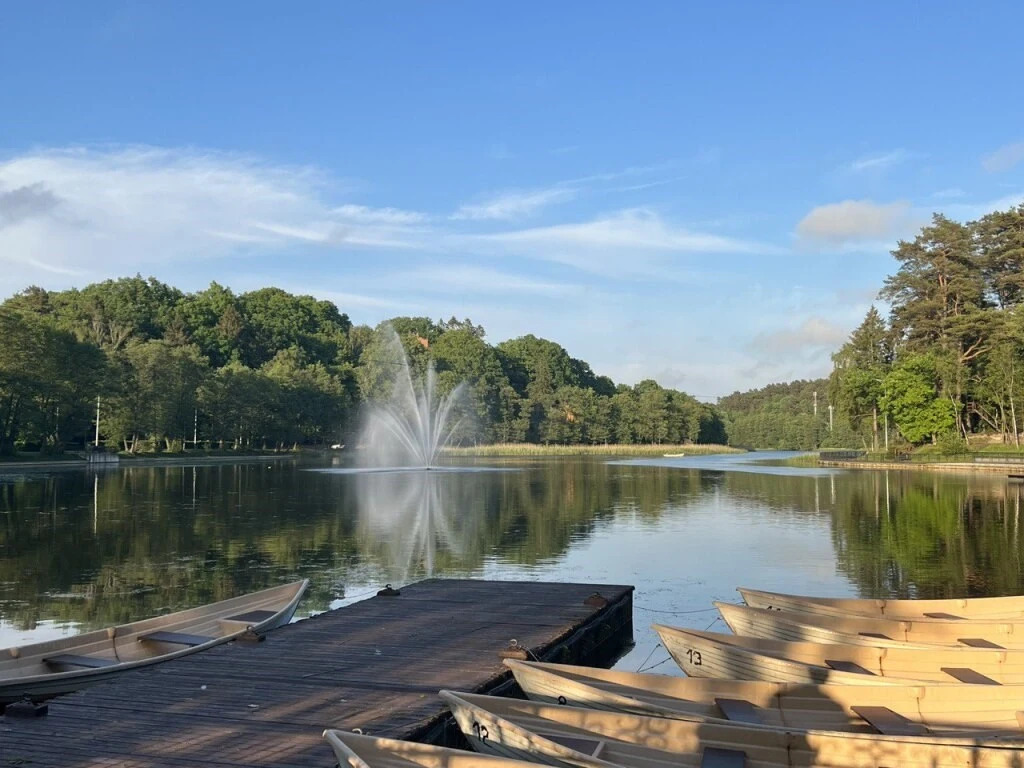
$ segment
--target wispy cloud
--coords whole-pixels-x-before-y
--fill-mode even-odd
[[[693,231],[669,222],[653,211],[641,207],[619,211],[586,221],[514,230],[497,233],[463,236],[460,241],[476,249],[490,249],[509,254],[537,258],[569,265],[585,271],[609,275],[631,275],[640,274],[670,278],[670,273],[665,268],[665,260],[681,254],[777,254],[781,250],[770,245],[703,232]]]
[[[865,155],[845,165],[843,169],[848,172],[858,174],[870,172],[881,172],[905,161],[910,157],[910,153],[903,149],[895,149],[890,151]]]
[[[931,196],[934,199],[954,199],[963,197],[965,193],[962,189],[955,187],[951,187],[933,192]]]
[[[996,173],[1009,170],[1024,161],[1024,141],[1004,145],[982,158],[981,163],[984,170],[990,173]]]
[[[572,200],[577,194],[573,187],[564,184],[543,189],[505,191],[475,203],[463,205],[450,217],[455,220],[512,220],[530,216],[551,205]]]
[[[325,245],[340,248],[406,248],[427,238],[425,214],[391,208],[376,208],[328,199],[345,191],[314,169],[271,164],[233,154],[140,147],[103,147],[29,152],[0,162],[0,291],[16,290],[36,280],[40,269],[48,274],[96,276],[130,271],[241,254],[277,251],[291,243],[308,246]]]

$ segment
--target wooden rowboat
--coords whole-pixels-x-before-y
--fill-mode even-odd
[[[353,768],[413,768],[417,766],[424,768],[536,768],[536,763],[528,763],[461,750],[451,749],[424,744],[362,735],[338,730],[325,730],[323,736],[333,749],[338,760],[338,765]]]
[[[308,584],[308,579],[187,610],[60,639],[0,650],[0,705],[27,698],[36,700],[74,691],[105,680],[122,672],[198,652],[237,638],[249,632],[260,634],[289,622]]]
[[[675,661],[688,676],[777,682],[827,684],[881,684],[960,683],[994,685],[1024,685],[1024,651],[963,648],[884,647],[776,641],[656,625],[652,626]]]
[[[965,768],[1015,768],[1021,764],[1024,741],[822,733],[650,717],[471,694],[440,692],[469,742],[479,751],[516,759],[529,759],[550,764],[604,768],[613,765],[640,768],[699,768],[742,766],[769,768],[787,766],[843,768]]]
[[[728,603],[714,602],[730,630],[738,635],[777,640],[907,647],[910,643],[926,648],[943,647],[955,648],[959,647],[1024,650],[1024,622],[950,621],[933,619],[915,620],[900,620],[852,616],[836,617],[806,612],[770,610]]]
[[[946,735],[988,732],[1024,734],[1018,713],[1024,711],[1024,686],[1004,686],[995,697],[991,689],[981,686],[955,685],[831,685],[789,684],[704,678],[687,678],[506,659],[520,687],[533,701],[669,718],[722,720],[768,727],[898,735]]]
[[[743,588],[738,588],[745,603],[752,607],[787,611],[791,610],[811,612],[831,616],[855,615],[882,618],[917,620],[924,619],[938,619],[967,621],[976,620],[997,621],[1003,619],[1024,621],[1024,596],[1007,596],[1003,597],[921,600],[891,599],[825,598],[784,594]]]

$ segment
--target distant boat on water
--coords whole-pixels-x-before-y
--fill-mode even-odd
[[[662,456],[670,458],[683,457],[687,454],[684,453],[666,453]]]

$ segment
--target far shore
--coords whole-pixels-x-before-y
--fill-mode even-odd
[[[516,443],[504,443],[487,445],[455,447],[445,449],[445,455],[456,457],[510,457],[591,455],[604,456],[632,456],[655,457],[745,453],[746,451],[728,446],[712,444],[617,444],[575,445]]]
[[[94,466],[98,469],[117,468],[126,466],[181,465],[230,463],[247,463],[288,459],[293,459],[300,455],[294,452],[240,453],[238,454],[197,452],[193,453],[142,454],[131,455],[119,454],[119,462],[92,464],[76,454],[66,454],[60,457],[39,458],[34,456],[3,457],[0,461],[0,475],[7,470],[78,468]]]

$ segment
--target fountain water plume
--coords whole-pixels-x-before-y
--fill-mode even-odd
[[[439,396],[437,374],[432,361],[428,363],[422,381],[415,382],[408,357],[395,333],[388,342],[393,352],[395,374],[390,399],[373,406],[368,411],[361,443],[364,447],[361,463],[367,466],[428,469],[436,467],[438,457],[463,423],[463,418],[452,419],[453,414],[462,403],[466,390],[465,383],[461,383],[448,394]]]

